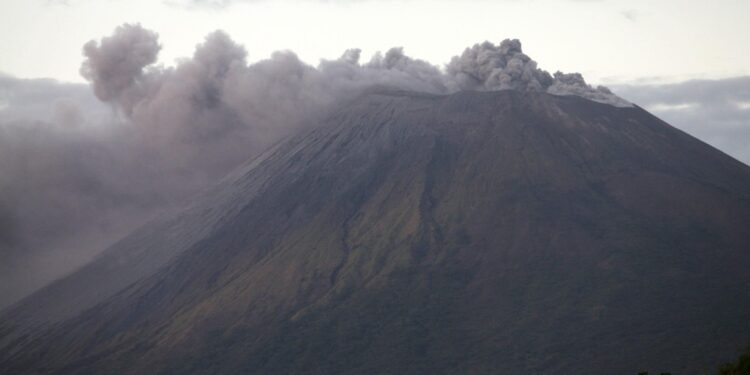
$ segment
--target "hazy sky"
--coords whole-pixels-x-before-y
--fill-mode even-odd
[[[365,58],[379,50],[401,45],[409,55],[442,65],[469,45],[486,40],[497,42],[505,38],[519,38],[524,44],[524,51],[535,59],[544,70],[580,71],[592,83],[652,82],[674,82],[700,78],[720,78],[750,74],[750,0],[518,0],[432,1],[305,0],[299,1],[223,0],[1,0],[0,10],[0,71],[21,78],[52,77],[60,80],[82,82],[78,69],[82,60],[81,47],[88,40],[110,34],[115,26],[127,22],[137,22],[159,33],[163,48],[159,61],[171,66],[177,58],[189,56],[206,34],[221,28],[248,49],[250,61],[266,58],[273,50],[292,49],[305,61],[316,65],[320,58],[337,58],[346,48],[361,47]]]

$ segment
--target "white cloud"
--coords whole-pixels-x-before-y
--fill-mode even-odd
[[[675,111],[679,111],[684,110],[691,109],[696,107],[696,103],[679,103],[675,104],[671,103],[654,103],[656,104],[651,104],[646,107],[648,110],[656,112]]]

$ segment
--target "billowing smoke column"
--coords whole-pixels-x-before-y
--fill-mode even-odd
[[[266,133],[274,133],[280,129],[293,129],[301,126],[300,120],[309,119],[328,107],[357,91],[373,85],[391,86],[402,89],[442,94],[460,90],[503,90],[542,91],[557,95],[575,95],[617,106],[631,105],[604,88],[594,88],[586,84],[580,74],[548,73],[538,68],[536,62],[523,53],[519,40],[504,40],[498,45],[487,42],[473,46],[451,60],[444,72],[429,63],[406,56],[401,48],[390,49],[384,54],[377,53],[369,63],[359,63],[360,50],[348,50],[338,60],[321,62],[317,68],[304,63],[289,51],[274,53],[269,59],[247,66],[245,49],[235,43],[223,32],[212,33],[197,49],[192,59],[183,62],[173,69],[154,69],[144,72],[144,68],[155,62],[159,47],[156,34],[133,24],[118,27],[113,36],[85,44],[84,53],[88,58],[81,70],[84,76],[92,82],[95,92],[100,99],[117,104],[124,113],[141,123],[159,122],[153,126],[199,128],[205,125],[213,130],[202,132],[204,136],[234,125],[255,128]]]
[[[553,84],[553,79],[550,74],[537,68],[537,64],[522,52],[520,40],[505,40],[499,45],[495,45],[489,42],[485,42],[466,49],[461,56],[454,57],[447,67],[447,74],[455,80],[455,84],[459,89],[468,90],[483,90],[488,91],[509,89],[541,91]]]
[[[429,63],[406,56],[401,48],[394,48],[364,64],[359,63],[359,50],[347,50],[340,59],[322,62],[317,68],[304,63],[294,53],[287,51],[276,52],[268,59],[249,65],[246,60],[247,52],[222,31],[213,32],[198,46],[192,58],[183,61],[173,68],[152,67],[160,48],[156,34],[137,25],[124,25],[100,42],[92,41],[83,46],[86,59],[81,69],[82,75],[90,81],[98,98],[112,105],[134,125],[141,154],[159,161],[151,166],[171,171],[180,170],[181,178],[194,179],[181,185],[186,186],[201,180],[210,181],[278,139],[311,124],[333,106],[373,85],[390,86],[403,89],[436,93],[450,92],[446,84],[447,76]]]
[[[522,50],[518,40],[506,40],[497,45],[487,42],[473,46],[455,58],[442,70],[424,61],[407,56],[400,47],[376,54],[369,62],[360,62],[360,49],[347,50],[340,58],[321,62],[316,68],[304,63],[292,52],[282,51],[249,65],[246,50],[221,31],[213,32],[196,49],[193,56],[169,68],[154,65],[161,47],[156,33],[137,25],[119,26],[111,36],[84,44],[81,74],[90,82],[95,96],[120,114],[102,123],[110,114],[84,87],[44,81],[28,82],[0,76],[0,307],[78,265],[147,217],[182,201],[257,154],[277,140],[317,123],[316,119],[373,85],[442,95],[460,90],[503,90],[542,91],[557,95],[577,95],[613,105],[626,106],[630,104],[601,88],[590,88],[579,74],[545,73]],[[46,251],[44,259],[45,270],[33,261]]]
[[[113,36],[103,38],[100,44],[92,40],[84,45],[83,52],[87,58],[80,70],[82,76],[92,82],[93,90],[97,97],[103,101],[119,101],[122,107],[129,112],[130,106],[127,99],[128,93],[143,78],[143,68],[156,62],[160,47],[156,33],[147,30],[138,25],[126,24],[117,28]]]
[[[377,53],[368,63],[360,64],[360,50],[347,50],[339,59],[321,62],[318,67],[307,65],[290,51],[276,52],[268,59],[247,65],[247,51],[222,31],[213,32],[198,46],[192,58],[183,61],[173,68],[152,67],[160,48],[157,34],[138,25],[125,25],[117,28],[112,36],[87,43],[84,48],[85,61],[81,69],[82,75],[90,81],[98,98],[113,105],[135,124],[144,147],[143,154],[161,162],[166,169],[181,168],[181,177],[211,180],[277,139],[314,123],[316,118],[344,100],[373,85],[440,94],[463,90],[501,90],[544,91],[557,95],[575,95],[618,106],[631,105],[603,88],[592,88],[577,74],[550,74],[537,68],[536,62],[523,53],[519,40],[506,40],[498,45],[486,42],[467,49],[448,64],[444,72],[427,62],[406,56],[401,48],[392,48],[384,54]]]
[[[447,74],[450,82],[449,86],[456,89],[490,91],[511,89],[525,91],[544,91],[554,95],[573,95],[616,106],[631,106],[631,104],[615,95],[605,87],[594,88],[586,84],[582,76],[578,73],[565,74],[557,71],[553,77],[547,72],[537,68],[537,63],[528,56],[522,52],[521,43],[516,39],[506,39],[498,45],[487,42],[466,49],[461,56],[455,56],[447,66]]]

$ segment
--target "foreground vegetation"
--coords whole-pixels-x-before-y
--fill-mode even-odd
[[[722,365],[719,370],[719,375],[750,375],[750,346],[745,351],[735,362]]]

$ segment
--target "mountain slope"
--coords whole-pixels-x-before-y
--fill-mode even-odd
[[[618,108],[577,98],[511,91],[461,92],[446,97],[380,90],[361,97],[331,116],[313,132],[284,142],[224,180],[187,210],[151,224],[120,243],[132,243],[142,269],[128,277],[129,262],[110,269],[111,279],[123,279],[100,294],[98,286],[71,282],[101,268],[95,264],[30,298],[5,314],[0,327],[0,364],[11,373],[558,373],[635,373],[643,369],[687,374],[707,372],[750,341],[750,274],[746,271],[750,265],[750,168],[664,123],[639,108]],[[61,305],[48,295],[75,295],[78,287],[95,296],[33,326],[26,318]],[[180,242],[169,239],[161,228],[167,221]],[[116,245],[102,259],[124,254]],[[153,250],[154,264],[145,261]]]

